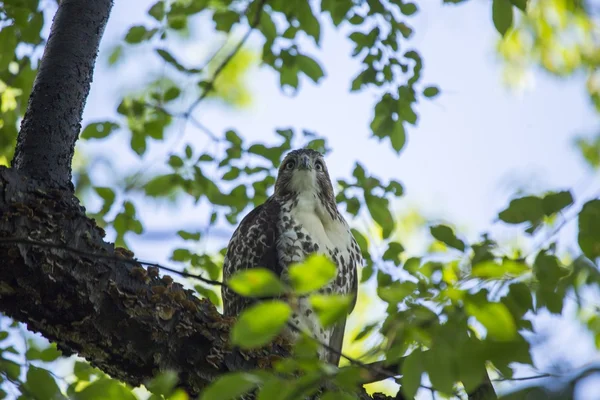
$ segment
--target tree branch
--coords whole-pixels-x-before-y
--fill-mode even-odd
[[[49,186],[68,188],[72,190],[71,175],[71,163],[75,145],[81,126],[82,115],[93,77],[93,72],[99,46],[112,6],[112,0],[64,0],[60,2],[52,25],[50,35],[39,68],[19,134],[14,158],[12,162],[13,167],[35,178],[45,180]]]

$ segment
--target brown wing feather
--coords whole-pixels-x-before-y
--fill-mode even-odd
[[[264,267],[272,270],[279,276],[281,272],[281,267],[278,262],[275,245],[278,234],[277,224],[281,205],[274,199],[270,198],[263,204],[258,206],[245,217],[233,234],[228,246],[223,266],[223,279],[225,283],[237,271],[258,267]],[[225,316],[236,316],[251,303],[251,299],[245,298],[236,294],[223,284],[221,291]]]

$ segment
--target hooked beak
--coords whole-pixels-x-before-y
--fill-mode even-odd
[[[309,157],[306,155],[304,155],[300,158],[299,163],[299,169],[303,170],[307,170],[311,169]]]

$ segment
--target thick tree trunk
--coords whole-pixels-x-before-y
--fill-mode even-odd
[[[60,4],[52,25],[49,37],[29,101],[28,107],[22,124],[12,165],[16,169],[38,179],[42,179],[50,186],[72,188],[71,177],[71,164],[75,143],[81,129],[81,118],[90,88],[99,45],[112,7],[112,0],[62,0]]]

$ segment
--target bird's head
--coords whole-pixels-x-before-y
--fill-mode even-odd
[[[317,151],[310,149],[297,149],[288,153],[279,168],[277,180],[275,186],[275,194],[282,196],[287,194],[313,193],[318,196],[327,201],[334,201],[333,189],[325,162],[322,154]]]

